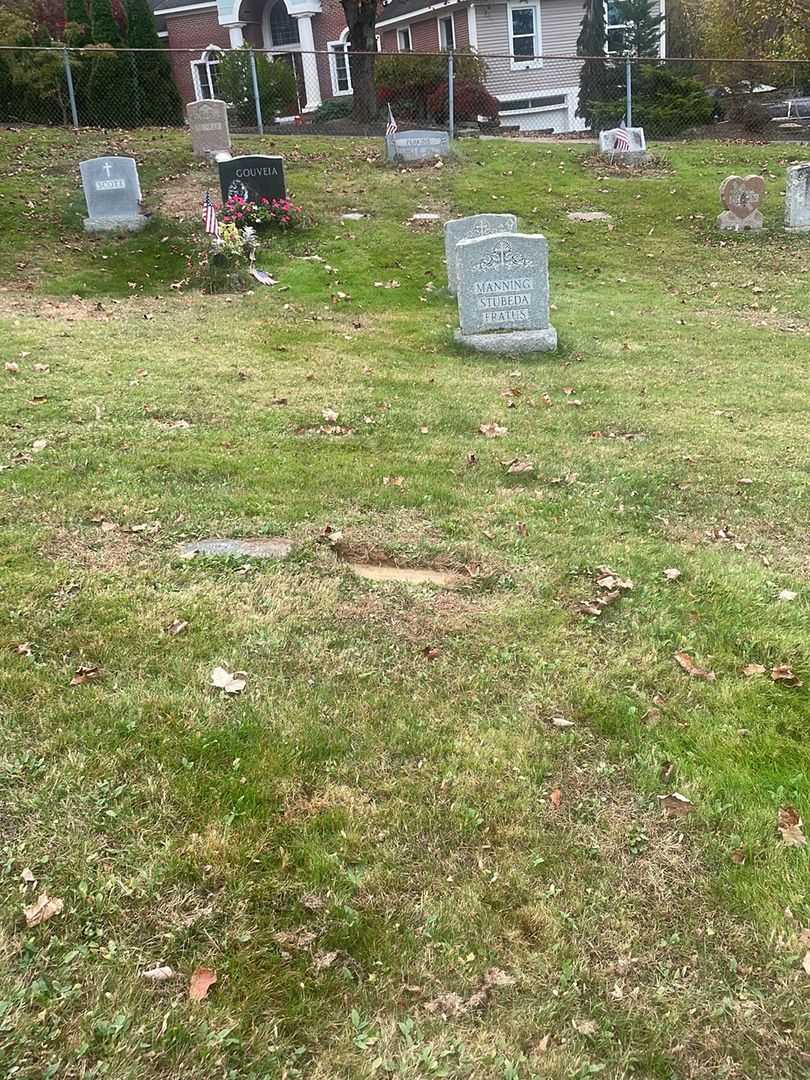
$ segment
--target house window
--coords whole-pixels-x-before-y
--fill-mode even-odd
[[[535,110],[557,108],[566,105],[566,95],[551,95],[547,96],[529,97],[518,99],[512,99],[500,102],[499,114],[520,113]]]
[[[335,96],[351,94],[353,92],[348,54],[349,45],[344,42],[330,42],[327,47],[329,51],[332,91]]]
[[[625,50],[625,32],[628,26],[623,20],[615,0],[609,0],[605,5],[606,34],[607,38],[607,51],[611,54],[622,54]]]
[[[540,13],[538,5],[515,4],[510,6],[508,11],[512,58],[511,65],[513,69],[522,69],[541,67],[543,62],[539,58],[540,48]]]
[[[289,15],[284,0],[276,0],[270,10],[269,21],[270,35],[273,47],[296,45],[300,45],[298,22]]]
[[[397,33],[398,50],[401,52],[412,52],[411,35],[409,27],[403,29],[400,29]]]
[[[199,60],[191,61],[193,83],[197,100],[209,100],[218,98],[217,80],[218,67],[222,52],[214,46],[203,52]]]
[[[455,48],[454,25],[453,16],[443,18],[439,19],[439,34],[440,48],[446,51],[450,51]]]

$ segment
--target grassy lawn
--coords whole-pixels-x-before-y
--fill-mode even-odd
[[[379,141],[264,140],[261,149],[284,152],[290,189],[315,218],[311,230],[270,243],[261,260],[280,285],[242,296],[205,296],[191,286],[199,196],[214,173],[191,161],[185,137],[158,132],[112,140],[115,150],[135,155],[154,222],[125,240],[84,237],[77,161],[111,147],[100,135],[2,131],[0,192],[0,826],[2,830],[0,1065],[6,1077],[219,1080],[400,1078],[800,1078],[810,1070],[808,853],[776,831],[780,807],[810,816],[810,615],[807,451],[810,239],[781,232],[784,167],[802,155],[792,147],[684,145],[661,148],[660,169],[624,177],[591,165],[586,147],[466,142],[457,165],[388,172]],[[443,291],[442,230],[408,223],[420,208],[451,216],[489,210],[518,213],[522,228],[548,236],[558,354],[522,361],[463,354],[452,343],[456,305]],[[737,237],[715,232],[719,182],[731,172],[764,174],[767,232]],[[285,562],[178,558],[178,543],[206,536],[288,536],[296,546]],[[460,571],[458,590],[368,582],[351,573],[344,555]],[[598,617],[581,613],[603,565],[634,583]],[[31,929],[22,913],[43,891],[64,901],[62,913]],[[245,692],[231,698],[210,686],[215,666],[248,673]],[[205,1001],[188,1000],[189,977],[200,966],[218,975]],[[575,210],[607,210],[613,226],[568,221]],[[681,650],[716,678],[690,678],[673,658]],[[693,812],[669,815],[659,798],[679,791]],[[787,664],[804,687],[771,680],[773,666]],[[326,409],[352,434],[322,434]],[[98,666],[100,677],[71,687],[77,669]],[[160,983],[142,974],[162,964],[175,973]],[[327,523],[343,535],[336,545],[318,542]],[[491,420],[508,429],[499,439],[478,433]],[[533,472],[507,473],[515,457],[531,460]],[[357,207],[370,217],[343,223],[340,213]]]

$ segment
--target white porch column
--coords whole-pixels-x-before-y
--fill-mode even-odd
[[[230,48],[240,48],[244,43],[243,28],[246,24],[242,22],[223,24],[228,29],[230,40]]]
[[[321,103],[321,97],[317,62],[318,58],[314,54],[315,46],[310,13],[298,15],[293,11],[289,12],[297,21],[301,51],[301,60],[303,68],[306,98],[305,112],[314,111]]]

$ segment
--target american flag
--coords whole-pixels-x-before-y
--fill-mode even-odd
[[[219,235],[219,228],[217,218],[216,210],[210,198],[210,194],[207,190],[202,205],[204,226],[206,234],[217,236]]]
[[[629,151],[631,148],[631,142],[626,130],[622,125],[616,131],[614,139],[614,150],[621,151]]]
[[[391,108],[390,103],[388,103],[388,123],[386,129],[386,135],[393,135],[397,133],[398,127]]]

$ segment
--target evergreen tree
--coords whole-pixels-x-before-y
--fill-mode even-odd
[[[89,15],[87,9],[86,0],[65,0],[64,9],[65,37],[66,43],[71,46],[77,48],[83,47],[89,44],[91,40]]]
[[[605,6],[602,0],[585,0],[583,17],[577,42],[577,55],[594,58],[605,55],[606,44]],[[608,73],[608,64],[603,60],[591,59],[583,63],[580,73],[580,86],[576,115],[581,117],[590,125],[592,121],[592,111],[590,104],[606,97],[606,83],[613,80],[613,75]]]
[[[114,17],[111,0],[90,0],[90,22],[92,41],[97,48],[91,58],[86,93],[87,111],[90,123],[101,127],[120,126],[126,127],[137,121],[134,110],[137,102],[134,65],[131,54],[118,51],[124,44],[119,27]]]
[[[143,123],[169,124],[178,122],[182,116],[180,98],[172,77],[170,63],[157,35],[153,13],[147,0],[126,0],[125,6],[128,29],[128,46],[133,49],[147,49],[156,51],[133,54],[136,82],[138,120]]]
[[[660,43],[664,18],[660,13],[657,0],[654,9],[650,0],[615,0],[616,23],[624,24],[623,53],[641,57],[658,57],[660,52]]]

